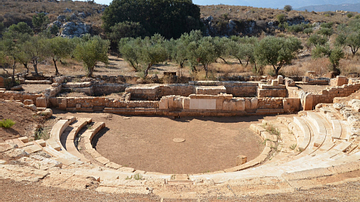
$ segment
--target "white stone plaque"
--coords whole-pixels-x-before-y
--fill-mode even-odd
[[[216,107],[216,99],[190,99],[190,109],[214,109],[215,111]]]

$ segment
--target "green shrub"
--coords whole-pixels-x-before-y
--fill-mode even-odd
[[[279,23],[284,23],[286,20],[286,15],[284,14],[280,14],[276,16],[277,19]]]
[[[11,128],[15,123],[13,120],[9,119],[2,119],[4,120],[0,121],[0,127],[7,128]]]
[[[349,18],[351,18],[355,15],[352,13],[348,13],[347,16]]]

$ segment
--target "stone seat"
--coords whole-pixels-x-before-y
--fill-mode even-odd
[[[297,138],[298,148],[302,151],[303,151],[307,148],[310,143],[311,139],[311,133],[309,127],[303,119],[304,118],[298,117],[294,117],[294,119],[293,123],[300,128],[301,131],[300,136],[302,136],[302,142],[300,138],[298,140]]]
[[[83,119],[78,119],[78,121],[72,125],[72,129],[66,138],[65,146],[67,151],[73,155],[81,159],[81,161],[85,162],[89,162],[89,160],[82,154],[78,151],[74,143],[74,141],[77,135],[82,128],[86,125],[90,123],[91,123],[92,119],[90,118],[81,118]]]
[[[314,131],[316,135],[314,141],[314,146],[316,147],[320,147],[324,142],[326,138],[327,132],[326,127],[324,121],[324,119],[320,116],[314,112],[308,112],[307,114],[307,118],[313,123],[316,128],[316,130]]]
[[[56,150],[60,151],[61,150],[65,150],[65,149],[61,143],[60,138],[64,131],[69,125],[70,124],[76,120],[76,118],[74,117],[68,117],[68,118],[64,120],[60,120],[53,126],[51,131],[50,133],[50,137],[47,141],[48,144]]]

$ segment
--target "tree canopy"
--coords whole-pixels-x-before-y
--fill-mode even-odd
[[[104,12],[102,19],[105,32],[109,33],[112,31],[112,27],[118,23],[127,21],[138,23],[151,35],[158,33],[167,38],[176,38],[180,37],[182,33],[201,28],[202,24],[200,21],[200,9],[197,5],[193,4],[191,0],[139,0],[135,1],[131,0],[113,0],[110,5]]]
[[[295,58],[295,53],[299,50],[303,48],[299,39],[290,37],[291,38],[276,37],[270,36],[266,37],[260,41],[258,46],[255,49],[255,55],[258,62],[263,65],[271,65],[275,72],[277,76],[281,67],[287,64],[290,64],[293,58]]]

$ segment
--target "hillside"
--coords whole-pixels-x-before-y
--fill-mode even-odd
[[[290,24],[298,24],[302,22],[327,22],[332,21],[336,23],[346,23],[350,20],[347,16],[340,13],[331,12],[331,13],[296,11],[295,10],[288,12],[279,9],[259,8],[243,6],[213,5],[209,6],[200,6],[201,17],[209,29],[208,33],[212,35],[225,35],[234,34],[239,35],[257,34],[263,31],[270,32],[274,31],[273,25],[277,25],[277,16],[283,13]],[[36,1],[20,0],[16,1],[8,0],[2,0],[2,4],[0,7],[0,22],[4,23],[5,27],[8,27],[12,24],[23,21],[32,26],[31,20],[34,15],[41,12],[46,13],[52,23],[60,20],[64,25],[69,21],[85,23],[91,26],[90,33],[95,34],[103,34],[101,15],[107,6],[94,3],[88,3],[79,1],[69,2]],[[230,30],[226,27],[233,27],[235,31]]]
[[[290,5],[294,8],[298,8],[309,5],[323,5],[330,4],[335,5],[348,3],[349,4],[354,4],[360,2],[357,0],[304,0],[300,1],[278,0],[269,1],[253,0],[224,0],[220,2],[223,5],[232,5],[247,6],[263,8],[275,8],[281,9],[286,5]],[[206,1],[202,0],[194,0],[193,2],[196,4],[206,5],[219,4],[219,1],[215,0],[210,0]]]
[[[360,3],[353,4],[349,4],[347,3],[345,4],[335,5],[331,4],[321,5],[314,5],[297,8],[296,9],[296,10],[303,11],[307,10],[308,11],[315,11],[319,12],[332,11],[340,10],[344,11],[355,12],[360,12]]]

